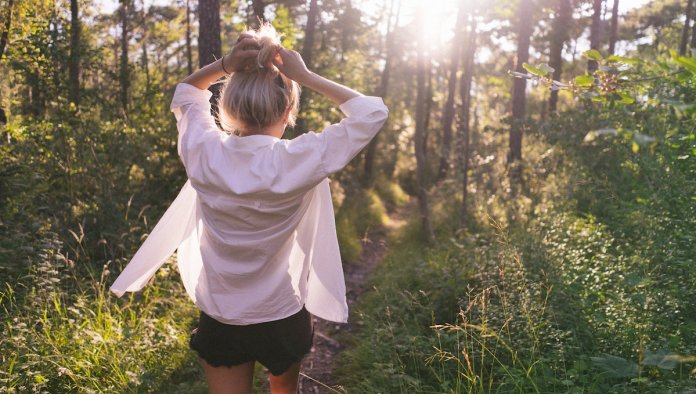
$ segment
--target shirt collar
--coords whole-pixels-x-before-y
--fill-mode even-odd
[[[244,137],[237,136],[233,136],[234,140],[240,145],[247,147],[259,147],[264,146],[271,145],[280,140],[279,138],[270,135],[260,134],[253,134],[255,135],[243,136]]]

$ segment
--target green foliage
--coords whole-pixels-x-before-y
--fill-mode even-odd
[[[588,59],[596,61],[601,61],[603,58],[601,54],[596,50],[595,49],[591,49],[582,53],[582,56]]]
[[[540,76],[546,76],[553,73],[554,69],[548,65],[544,63],[540,64],[536,66],[532,66],[526,63],[523,63],[523,68],[529,72],[535,75]]]
[[[86,390],[101,391],[150,391],[156,388],[187,361],[187,333],[196,307],[184,301],[185,294],[178,283],[178,275],[168,268],[158,272],[157,284],[144,292],[141,296],[118,300],[108,294],[106,287],[111,280],[108,264],[99,272],[92,271],[89,276],[78,276],[76,264],[63,253],[60,242],[53,237],[46,239],[46,245],[30,268],[32,283],[6,284],[0,295],[1,308],[0,313],[4,333],[0,340],[0,377],[7,392],[69,392]]]
[[[358,232],[355,225],[351,220],[348,215],[343,215],[336,218],[336,229],[341,255],[344,262],[353,262],[359,259],[363,250],[361,240],[362,238]]]
[[[590,75],[581,75],[574,78],[574,82],[577,86],[584,87],[589,87],[593,85],[594,81],[594,77]]]
[[[672,101],[656,106],[650,97],[664,93],[663,84],[674,84],[671,91],[688,103],[693,100],[692,92],[675,79],[647,82],[641,107],[611,106],[573,111],[530,125],[523,167],[524,185],[515,196],[500,192],[507,187],[503,164],[495,164],[471,175],[476,191],[468,228],[453,233],[448,220],[456,210],[449,206],[438,231],[438,244],[427,250],[408,229],[390,241],[392,251],[373,279],[374,292],[369,294],[355,315],[361,328],[354,340],[355,346],[343,357],[342,379],[347,386],[363,392],[657,392],[687,390],[692,386],[696,351],[694,288],[685,278],[696,276],[693,249],[696,210],[696,145],[690,113],[675,111]],[[501,154],[488,149],[496,144],[488,141],[474,147],[479,155]],[[370,373],[376,365],[382,369],[379,374]],[[442,202],[439,190],[433,195]],[[416,219],[409,229],[418,228]]]
[[[377,194],[389,209],[393,209],[402,206],[408,202],[410,198],[409,196],[401,187],[398,182],[389,181],[385,179],[380,179],[375,182],[374,188]]]
[[[385,225],[388,219],[386,209],[379,196],[374,190],[357,190],[347,195],[336,215],[337,234],[343,260],[349,262],[356,261],[362,252],[362,239],[366,237],[368,231],[380,229]]]

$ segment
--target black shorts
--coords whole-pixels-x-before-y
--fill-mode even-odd
[[[258,361],[263,365],[274,375],[279,375],[287,371],[292,364],[299,361],[310,351],[313,341],[313,327],[311,315],[304,307],[298,313],[280,320],[248,325],[230,325],[219,322],[201,311],[199,325],[192,333],[189,344],[191,349],[195,350],[201,358],[214,367],[239,365],[252,361]]]

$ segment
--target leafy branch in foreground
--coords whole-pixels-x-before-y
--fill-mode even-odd
[[[527,73],[509,72],[513,77],[533,80],[553,91],[566,90],[577,96],[597,102],[616,104],[633,104],[636,100],[632,89],[644,88],[643,84],[651,81],[662,80],[669,81],[687,74],[687,79],[696,76],[696,57],[689,57],[679,56],[676,52],[671,52],[671,58],[680,69],[663,74],[637,78],[640,72],[639,68],[646,64],[640,59],[611,55],[605,58],[596,50],[591,49],[581,55],[586,58],[598,62],[599,68],[592,74],[579,75],[567,82],[554,80],[551,76],[555,70],[547,64],[543,63],[533,66],[524,62],[523,66]],[[669,65],[661,65],[661,69],[668,69]]]

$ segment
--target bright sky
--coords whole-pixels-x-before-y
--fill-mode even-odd
[[[401,1],[401,13],[398,24],[403,25],[412,23],[416,17],[422,18],[423,34],[428,37],[427,41],[436,46],[448,41],[453,35],[453,28],[456,22],[457,7],[459,0],[395,0],[397,4]],[[354,4],[369,14],[375,15],[381,11],[390,0],[375,1],[373,0],[354,0]],[[651,0],[619,0],[619,13],[624,14],[630,10],[642,6]],[[472,4],[484,4],[488,1],[482,0],[467,0]],[[608,0],[609,6],[613,5],[613,0]]]
[[[456,4],[458,0],[402,0],[403,3],[402,8],[404,15],[413,17],[413,10],[418,9],[419,3],[425,5],[426,9],[432,11],[437,8],[450,15],[456,8]],[[648,3],[651,0],[619,0],[620,13],[624,13],[629,10]],[[103,12],[113,12],[118,6],[118,0],[95,0],[95,4],[97,9]],[[381,6],[382,1],[366,0],[360,0],[353,2],[361,8],[368,10]],[[156,4],[159,5],[173,4],[174,0],[145,0],[146,5]],[[470,0],[477,3],[485,2],[485,0]],[[439,4],[439,7],[434,7],[433,3]],[[608,0],[611,4],[613,0]]]
[[[412,23],[416,17],[422,18],[422,24],[423,34],[427,36],[427,42],[431,43],[431,47],[438,48],[453,37],[453,28],[456,22],[457,6],[459,0],[394,0],[396,5],[401,1],[401,11],[399,19],[399,25],[404,25]],[[364,11],[368,15],[378,15],[388,5],[391,0],[353,0],[353,4]],[[105,13],[115,12],[119,4],[119,0],[95,0],[96,10]],[[651,0],[619,0],[619,14],[624,14],[630,10],[642,6]],[[160,5],[174,4],[176,0],[143,0],[147,6],[155,4]],[[487,0],[467,0],[472,4],[485,4]],[[613,4],[613,0],[607,0],[609,7]]]

